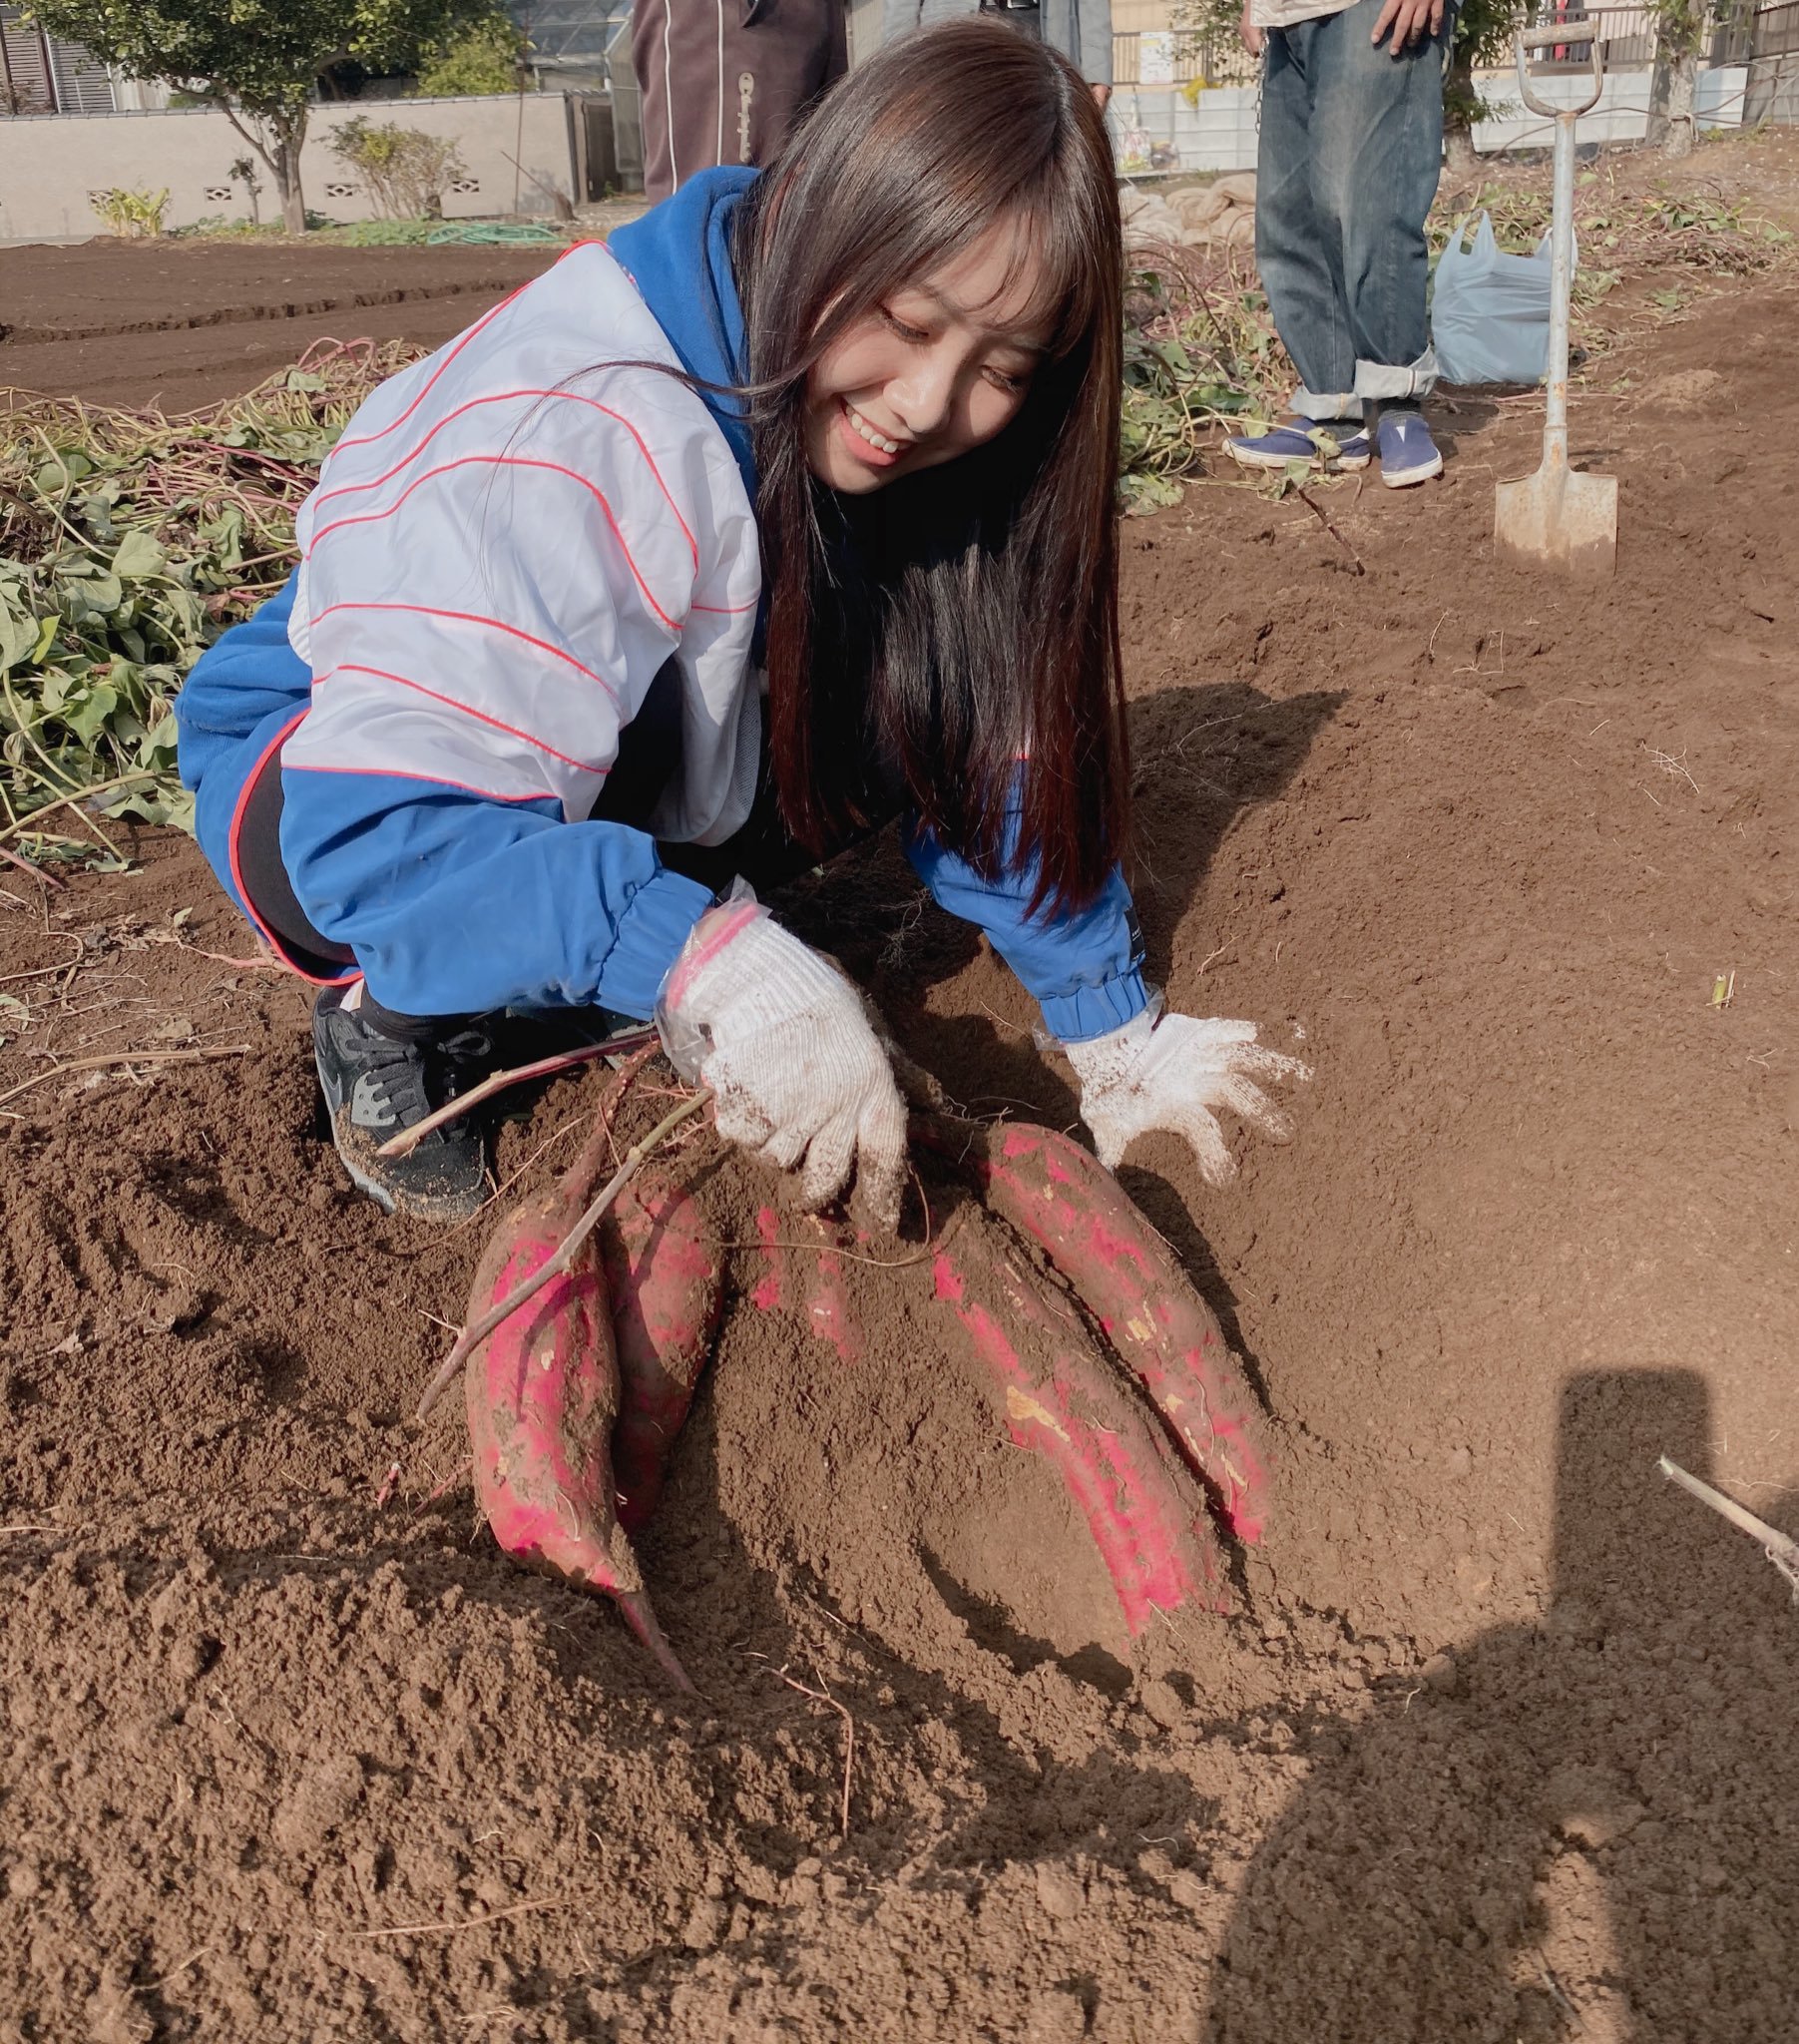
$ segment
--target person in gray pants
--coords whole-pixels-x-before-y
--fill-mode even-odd
[[[1112,96],[1113,61],[1111,0],[884,0],[883,45],[910,31],[977,12],[1004,20],[1025,33],[1036,34],[1071,60],[1089,83],[1103,110]]]
[[[1277,330],[1302,379],[1291,401],[1292,419],[1264,433],[1227,439],[1226,451],[1244,467],[1281,469],[1294,460],[1329,460],[1342,468],[1365,468],[1378,447],[1383,483],[1402,488],[1440,475],[1443,462],[1419,405],[1438,380],[1426,309],[1428,262],[1425,223],[1441,174],[1443,126],[1442,90],[1454,10],[1442,0],[1245,0],[1241,34],[1263,63],[1256,199],[1256,256]]]
[[[726,165],[762,165],[776,154],[797,117],[815,96],[848,69],[845,0],[636,0],[632,20],[632,58],[640,88],[647,196],[654,204],[700,170]]]

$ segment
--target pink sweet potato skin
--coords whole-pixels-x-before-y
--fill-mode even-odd
[[[1022,1253],[1005,1254],[975,1229],[962,1228],[938,1252],[933,1263],[934,1292],[958,1320],[1013,1442],[1045,1457],[1054,1466],[1086,1521],[1115,1589],[1129,1634],[1140,1634],[1155,1612],[1171,1612],[1215,1584],[1219,1574],[1216,1542],[1198,1493],[1105,1356],[1043,1296]]]
[[[635,1555],[617,1515],[610,1441],[620,1406],[620,1383],[606,1289],[597,1270],[586,1263],[550,1283],[471,1352],[464,1376],[477,1498],[502,1549],[520,1560],[612,1597],[633,1629],[677,1687],[692,1688],[654,1616]],[[471,1287],[471,1318],[497,1303],[553,1256],[572,1218],[554,1195],[516,1210],[498,1228]]]
[[[866,1349],[863,1331],[851,1307],[843,1268],[844,1254],[832,1225],[811,1214],[785,1222],[772,1207],[764,1205],[756,1216],[760,1276],[747,1294],[749,1302],[762,1313],[796,1311],[810,1335],[833,1350],[839,1361],[849,1366],[861,1362]],[[783,1238],[783,1226],[793,1231],[793,1239]],[[818,1244],[814,1255],[807,1236]]]
[[[990,1208],[1046,1253],[1155,1404],[1177,1447],[1205,1482],[1230,1529],[1245,1542],[1259,1539],[1264,1516],[1267,1469],[1255,1399],[1213,1316],[1153,1228],[1097,1160],[1070,1138],[1034,1125],[1016,1124],[985,1131],[972,1156]]]
[[[674,1442],[686,1418],[697,1381],[710,1354],[722,1311],[722,1252],[693,1200],[668,1180],[646,1176],[628,1187],[600,1229],[602,1261],[612,1307],[612,1324],[621,1389],[621,1408],[612,1436],[613,1467],[619,1493],[619,1520],[627,1535],[641,1530],[659,1503]]]

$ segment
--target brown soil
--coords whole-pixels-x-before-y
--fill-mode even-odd
[[[101,239],[78,247],[28,247],[0,250],[0,384],[108,403],[182,411],[235,395],[293,362],[316,337],[402,338],[433,348],[555,259],[561,249],[410,248],[359,250],[313,244],[126,243]]]
[[[1124,1640],[1085,1534],[1053,1483],[1009,1447],[923,1305],[918,1272],[847,1274],[866,1350],[847,1360],[795,1316],[734,1314],[641,1551],[661,1618],[705,1696],[676,1704],[609,1609],[512,1568],[473,1523],[453,1412],[413,1444],[398,1426],[458,1315],[484,1230],[428,1235],[351,1199],[316,1131],[300,988],[229,961],[246,943],[186,842],[147,837],[138,873],[77,878],[65,896],[0,873],[0,1087],[108,1047],[248,1046],[212,1064],[69,1075],[4,1101],[7,1322],[0,1392],[0,2039],[129,2039],[1106,2040],[1104,2044],[1778,2043],[1798,2006],[1799,1618],[1758,1549],[1655,1475],[1663,1451],[1799,1532],[1793,1398],[1799,1018],[1799,538],[1781,420],[1799,421],[1799,293],[1772,281],[1724,292],[1618,347],[1622,394],[1575,397],[1576,453],[1623,479],[1617,582],[1579,592],[1494,564],[1491,484],[1536,462],[1531,405],[1450,399],[1444,483],[1402,496],[1347,483],[1306,504],[1220,487],[1126,533],[1126,592],[1149,957],[1181,1008],[1257,1017],[1316,1064],[1289,1148],[1246,1147],[1237,1185],[1209,1192],[1176,1145],[1145,1143],[1124,1181],[1184,1257],[1265,1393],[1278,1466],[1270,1537],[1241,1560],[1238,1605]],[[974,1105],[1069,1123],[1067,1074],[1032,1048],[1028,1002],[881,847],[799,891],[788,914],[864,972],[905,1043]],[[600,1094],[593,1078],[558,1083],[502,1141],[502,1169],[549,1170]],[[385,1511],[372,1493],[396,1451],[405,1475]]]

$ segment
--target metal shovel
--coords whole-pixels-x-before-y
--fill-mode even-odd
[[[1568,459],[1568,399],[1570,307],[1574,262],[1574,180],[1576,120],[1598,103],[1603,83],[1602,53],[1592,24],[1570,21],[1522,32],[1517,39],[1517,70],[1526,106],[1555,121],[1550,337],[1543,458],[1539,470],[1524,479],[1497,484],[1495,536],[1497,551],[1525,565],[1550,564],[1574,574],[1602,578],[1614,572],[1617,522],[1617,478],[1573,472]],[[1591,95],[1580,104],[1558,109],[1536,95],[1527,72],[1527,52],[1586,41],[1591,49]]]

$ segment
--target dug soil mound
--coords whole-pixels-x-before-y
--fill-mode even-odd
[[[1403,496],[1349,483],[1302,501],[1218,488],[1127,530],[1125,593],[1148,960],[1178,1008],[1251,1017],[1313,1065],[1291,1146],[1243,1145],[1236,1184],[1209,1191],[1176,1144],[1143,1143],[1122,1178],[1191,1271],[1263,1399],[1275,1472],[1266,1540],[1233,1553],[1228,1613],[1195,1600],[1129,1638],[1084,1522],[1043,1462],[1016,1448],[913,1268],[842,1262],[843,1319],[813,1310],[811,1223],[775,1208],[791,1291],[773,1311],[758,1184],[695,1141],[680,1163],[717,1181],[736,1302],[640,1553],[661,1619],[702,1695],[673,1696],[610,1608],[510,1565],[475,1521],[453,1404],[417,1439],[401,1425],[461,1313],[488,1220],[446,1234],[383,1218],[348,1193],[317,1127],[302,988],[255,965],[189,843],[146,834],[135,872],[77,875],[63,894],[0,872],[0,1149],[7,1211],[0,1438],[0,2039],[129,2039],[1106,2040],[1106,2044],[1497,2044],[1558,2038],[1779,2044],[1799,1998],[1790,1898],[1799,1888],[1799,1618],[1760,1552],[1654,1473],[1663,1452],[1799,1531],[1793,1399],[1799,864],[1799,538],[1780,422],[1799,417],[1795,296],[1765,283],[1713,299],[1616,350],[1610,388],[1575,399],[1575,455],[1622,478],[1618,580],[1574,591],[1494,565],[1492,483],[1535,464],[1532,407],[1454,398],[1444,483]],[[1071,1125],[1069,1073],[1032,1043],[1030,1006],[997,962],[928,905],[889,844],[796,888],[784,912],[864,976],[905,1044],[974,1112]],[[604,1083],[560,1080],[500,1142],[512,1198],[566,1161]]]

